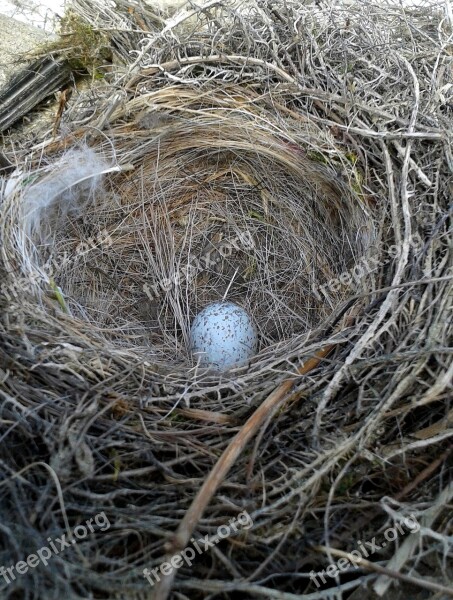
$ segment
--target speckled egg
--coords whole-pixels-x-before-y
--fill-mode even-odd
[[[193,322],[190,333],[190,341],[192,356],[204,367],[210,367],[221,372],[242,365],[255,354],[257,347],[257,333],[253,321],[245,309],[231,302],[216,302],[203,309],[196,317]]]

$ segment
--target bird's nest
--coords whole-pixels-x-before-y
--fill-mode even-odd
[[[286,355],[301,344],[302,336],[326,320],[348,295],[344,287],[328,284],[356,264],[371,245],[373,223],[368,199],[360,185],[360,178],[345,150],[339,152],[332,136],[292,111],[286,120],[255,93],[233,85],[206,89],[201,98],[198,89],[173,86],[139,96],[114,114],[107,144],[75,149],[58,156],[49,155],[49,165],[19,178],[5,205],[11,205],[11,241],[6,247],[17,252],[7,257],[10,271],[21,264],[23,276],[36,281],[36,287],[45,297],[51,278],[58,284],[61,304],[77,325],[105,338],[110,345],[153,361],[166,362],[168,370],[185,381],[194,379],[188,346],[188,333],[193,316],[208,303],[226,298],[243,306],[252,314],[258,329],[261,349],[252,369],[262,368],[267,356]],[[120,173],[113,173],[124,155],[129,163],[119,165]],[[114,158],[108,151],[110,146],[116,150]]]
[[[445,593],[447,576],[442,561],[447,523],[441,504],[451,498],[443,467],[448,455],[442,442],[452,433],[449,298],[451,291],[451,133],[452,15],[430,6],[408,10],[359,2],[345,8],[305,6],[298,1],[246,3],[212,2],[165,19],[142,5],[118,1],[115,11],[78,0],[69,23],[83,21],[96,40],[110,39],[115,64],[91,90],[72,97],[54,138],[43,132],[40,141],[10,137],[7,141],[18,168],[3,181],[0,220],[1,252],[0,393],[3,400],[0,501],[3,516],[1,565],[11,565],[104,510],[111,527],[91,534],[38,569],[0,584],[4,598],[167,597],[235,597],[328,598],[332,588],[354,595],[354,587],[366,580],[376,593],[387,593],[389,581],[379,569],[387,558],[389,576],[404,578],[412,594],[419,586]],[[250,312],[260,334],[258,352],[247,365],[218,375],[200,367],[189,353],[189,326],[202,307],[220,299],[232,300]],[[337,571],[337,579],[317,580],[309,574],[357,547],[357,539],[370,540],[410,515],[424,525],[423,533],[401,532],[402,551],[390,544],[359,565],[366,576]],[[143,575],[191,543],[192,535],[207,536],[245,510],[254,524],[199,555],[194,563],[162,575],[152,589]],[[66,42],[60,57],[78,48]],[[417,570],[406,574],[418,555]]]

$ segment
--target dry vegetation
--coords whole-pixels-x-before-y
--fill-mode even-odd
[[[5,599],[148,598],[265,598],[319,600],[326,598],[450,598],[451,510],[452,359],[452,211],[453,19],[449,4],[428,3],[413,10],[383,3],[351,2],[347,7],[296,0],[232,3],[213,1],[170,18],[136,2],[116,0],[114,10],[96,1],[75,0],[61,52],[70,59],[71,22],[85,35],[84,67],[103,78],[88,90],[74,92],[55,128],[37,140],[11,136],[5,143],[19,170],[3,181],[0,211],[0,384],[2,445],[0,451],[0,564],[8,566],[103,510],[112,527],[84,540],[8,585],[0,579],[0,596]],[[260,350],[250,364],[219,377],[194,365],[186,348],[190,322],[203,305],[225,296],[248,308],[258,323]],[[245,509],[255,525],[222,542],[151,589],[143,574],[198,537],[209,535]],[[422,526],[419,533],[406,534],[353,569],[317,589],[309,575],[374,537],[411,514]],[[238,243],[218,260],[150,298],[147,290],[186,270],[193,261],[246,234],[253,243],[247,249]],[[354,281],[343,275],[359,265],[366,265]],[[96,61],[90,63],[89,40],[97,47]]]

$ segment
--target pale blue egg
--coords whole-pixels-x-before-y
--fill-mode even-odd
[[[190,349],[195,360],[203,367],[210,367],[216,370],[221,371],[240,366],[247,362],[256,352],[257,346],[257,333],[254,323],[247,311],[232,302],[216,302],[203,309],[193,321],[190,333]]]

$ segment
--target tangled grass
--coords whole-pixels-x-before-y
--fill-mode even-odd
[[[364,255],[372,229],[364,196],[354,191],[330,168],[309,156],[322,143],[334,153],[334,144],[319,128],[310,133],[306,124],[286,123],[284,129],[271,121],[271,108],[261,107],[255,94],[246,95],[236,88],[205,90],[201,106],[198,92],[175,86],[144,95],[113,117],[120,124],[109,132],[109,140],[119,156],[128,155],[128,169],[103,181],[101,175],[86,181],[86,169],[99,162],[98,173],[110,170],[106,161],[100,162],[89,148],[65,153],[28,187],[17,186],[9,201],[23,213],[12,210],[14,220],[26,225],[10,247],[16,245],[17,253],[10,261],[25,262],[29,278],[48,280],[41,267],[46,264],[67,298],[67,311],[97,329],[115,345],[167,362],[170,370],[186,365],[181,377],[185,382],[191,363],[187,348],[190,323],[203,306],[226,297],[245,306],[254,317],[260,336],[260,347],[268,353],[278,343],[279,353],[284,352],[285,344],[298,344],[294,337],[311,330],[345,300],[345,290],[322,295],[318,290]],[[139,114],[133,123],[121,124],[124,112]],[[145,109],[151,102],[159,110]],[[172,118],[171,113],[189,116]],[[22,248],[32,246],[25,256]],[[100,147],[103,156],[109,149]],[[165,124],[156,126],[156,118]]]
[[[11,137],[7,141],[18,170],[3,181],[0,220],[1,251],[0,392],[2,400],[1,565],[9,566],[103,510],[112,527],[79,541],[49,563],[0,586],[4,598],[284,598],[420,597],[428,588],[438,598],[450,596],[448,506],[453,492],[447,468],[452,419],[451,303],[453,158],[451,148],[453,21],[450,4],[427,3],[415,9],[368,2],[306,4],[290,0],[240,3],[212,1],[168,17],[138,3],[116,0],[115,7],[77,0],[72,9],[93,30],[110,39],[114,64],[95,65],[105,80],[71,98],[55,136],[44,132],[40,141]],[[203,305],[225,297],[245,306],[259,328],[260,350],[248,365],[219,376],[194,365],[186,346],[190,322]],[[412,514],[422,528],[317,588],[310,574]],[[246,509],[254,527],[227,539],[151,587],[143,574],[188,545],[193,536],[214,536],[218,527]]]

